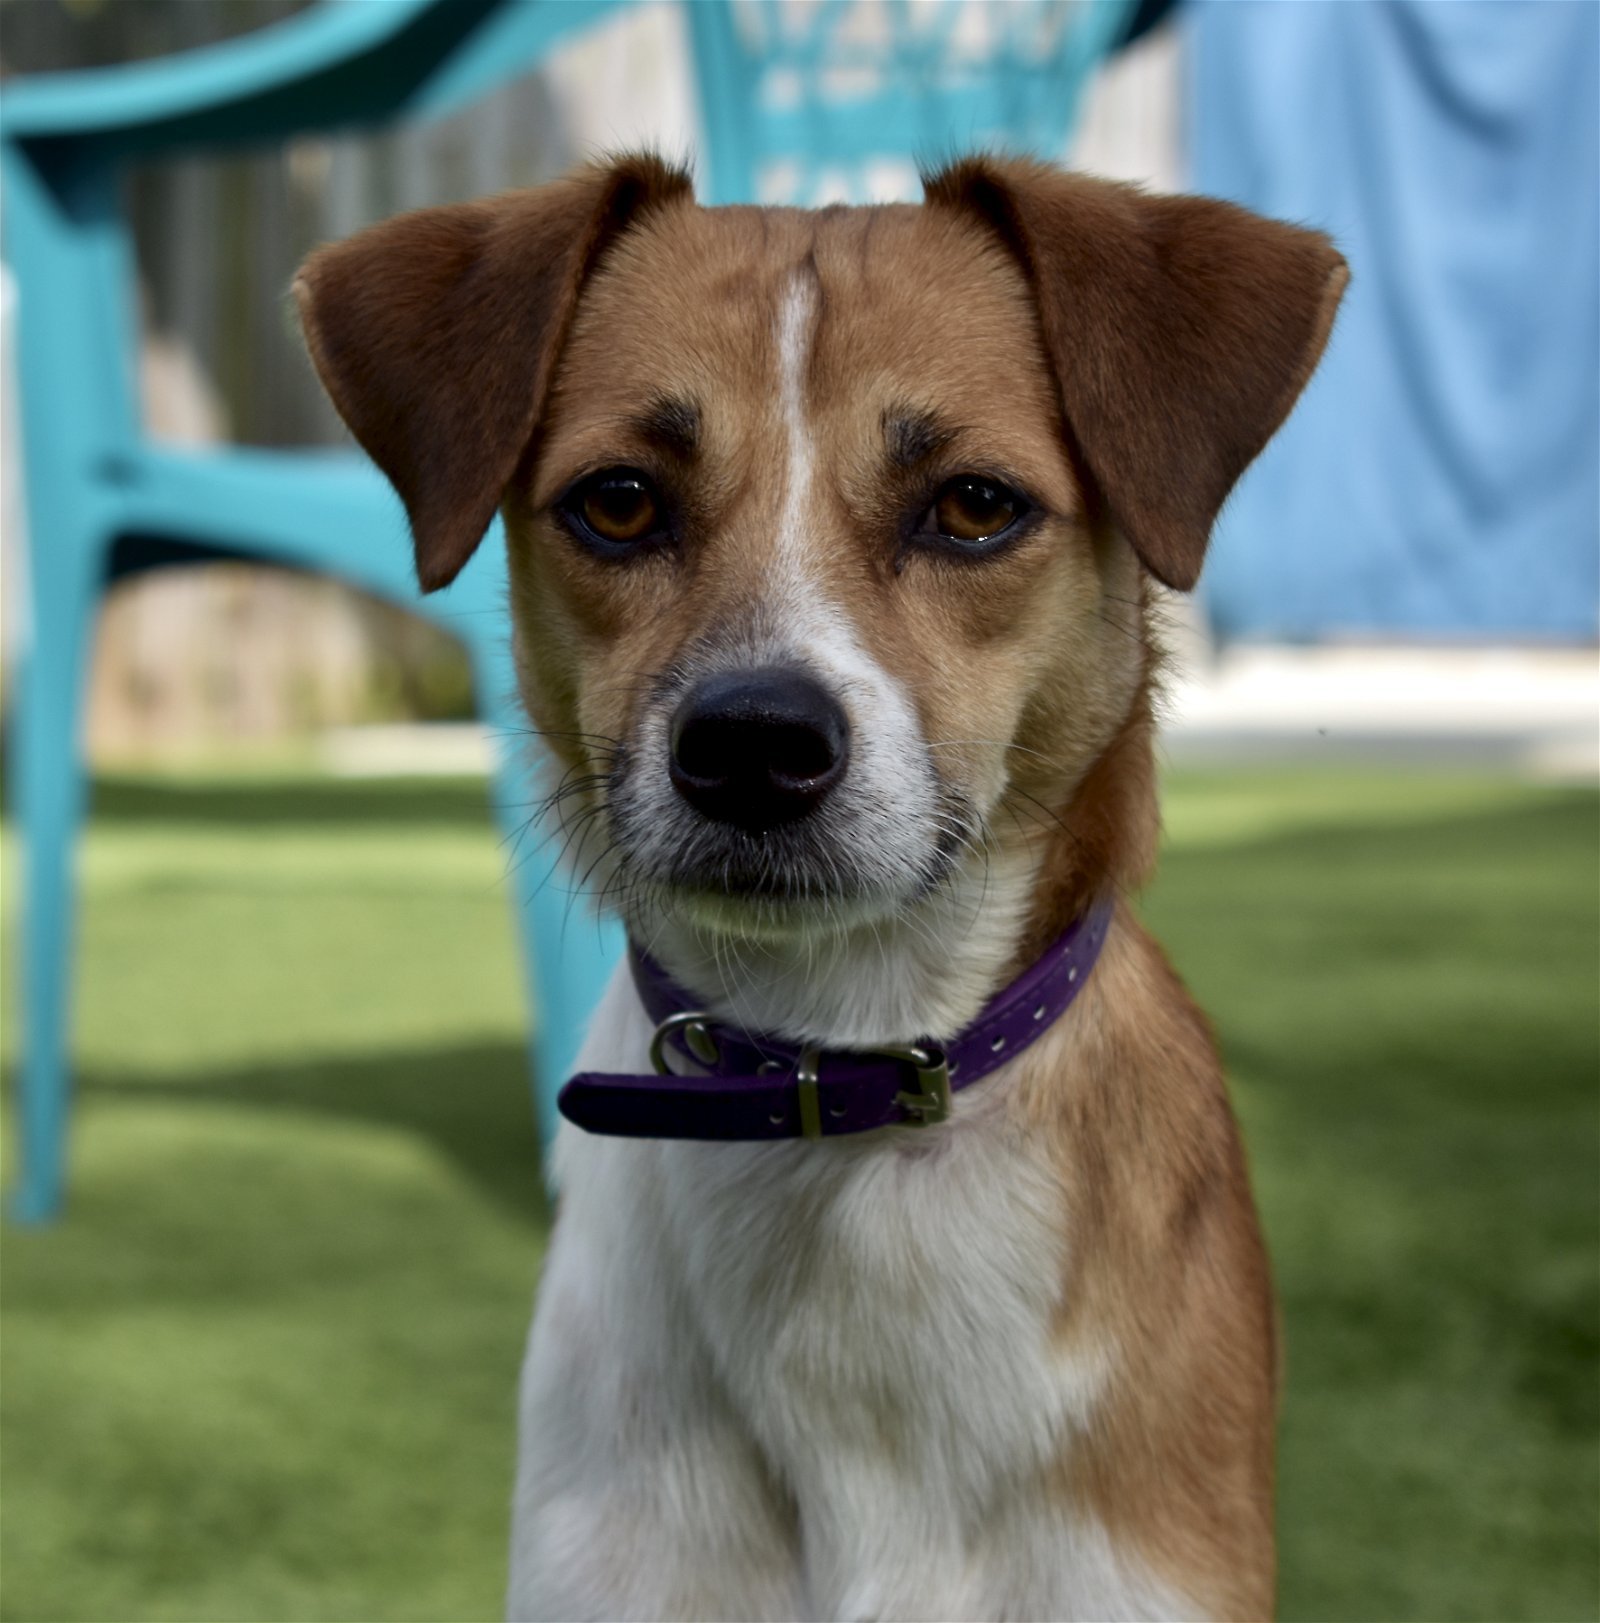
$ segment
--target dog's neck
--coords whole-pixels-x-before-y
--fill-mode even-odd
[[[999,981],[1026,924],[1037,885],[1039,855],[1021,846],[971,858],[935,892],[900,917],[765,937],[739,937],[676,913],[640,921],[634,936],[678,983],[699,998],[721,1021],[792,1041],[839,1048],[862,1048],[951,1036],[972,1019]]]
[[[1132,711],[1101,755],[1048,820],[1019,822],[982,851],[972,851],[948,882],[895,919],[828,925],[790,935],[741,935],[677,911],[646,914],[630,921],[635,939],[718,1019],[795,1042],[853,1049],[952,1037],[973,1019],[990,996],[1023,969],[1099,896],[1124,892],[1141,885],[1153,862],[1157,830],[1149,692],[1141,688]]]

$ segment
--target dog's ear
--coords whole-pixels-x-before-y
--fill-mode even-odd
[[[476,549],[534,435],[580,288],[609,242],[643,211],[692,195],[687,176],[652,157],[634,157],[594,166],[537,189],[401,215],[310,255],[293,283],[305,334],[318,373],[343,420],[400,494],[410,518],[419,584],[428,592],[450,583]]]
[[[1257,217],[1231,204],[1192,196],[1155,196],[1029,162],[977,158],[924,178],[928,203],[975,213],[993,228],[1020,262],[1034,289],[1075,459],[1110,516],[1152,573],[1167,585],[1188,591],[1198,578],[1212,524],[1234,484],[1286,417],[1321,355],[1349,272],[1325,235]]]

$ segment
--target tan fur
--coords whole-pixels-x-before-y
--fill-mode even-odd
[[[581,286],[617,232],[652,207],[688,192],[685,178],[653,159],[639,157],[585,170],[539,191],[405,214],[310,256],[293,285],[313,359],[344,421],[405,500],[415,539],[419,580],[426,591],[449,584],[474,550],[535,431],[555,362]]]
[[[1131,893],[1149,876],[1157,839],[1152,707],[1157,671],[1145,574],[1191,586],[1219,503],[1292,405],[1324,343],[1346,272],[1326,239],[1201,199],[1161,199],[1024,164],[971,160],[929,181],[929,205],[819,212],[697,208],[672,174],[639,160],[548,190],[390,226],[313,259],[302,288],[313,352],[340,410],[407,496],[425,585],[449,578],[503,500],[523,696],[564,766],[595,781],[576,800],[590,833],[604,826],[606,776],[657,686],[707,643],[736,639],[775,611],[768,588],[783,495],[783,422],[773,383],[780,308],[799,286],[810,301],[804,400],[816,454],[806,527],[814,588],[909,694],[941,775],[991,810],[985,835],[994,854],[1025,854],[1038,878],[1008,974],[1019,969],[1099,895]],[[1273,1600],[1272,1461],[1274,1330],[1267,1266],[1215,1047],[1202,1014],[1123,901],[1100,966],[1069,1015],[1020,1061],[1010,1105],[1020,1129],[1051,1144],[1073,1241],[1054,1332],[1064,1344],[1112,1348],[1111,1386],[1091,1433],[1035,1490],[1083,1506],[1181,1592],[1228,1618],[1268,1616]],[[618,568],[575,547],[551,519],[551,503],[582,474],[619,463],[645,468],[675,494],[682,544]],[[975,468],[1010,476],[1038,500],[1042,517],[1010,551],[978,563],[905,546],[903,517],[937,479]],[[887,417],[931,412],[957,431],[926,468],[907,473],[884,455]],[[692,473],[629,422],[662,400],[692,403],[699,442]],[[464,274],[490,304],[423,346],[431,373],[407,385],[404,348],[461,300]],[[503,256],[461,263],[486,236]],[[393,258],[404,247],[409,279],[402,293]]]
[[[1085,1446],[1074,1453],[1044,1490],[1090,1506],[1116,1537],[1130,1539],[1154,1568],[1220,1618],[1270,1616],[1274,1581],[1273,1506],[1274,1336],[1269,1278],[1240,1146],[1209,1028],[1155,943],[1124,910],[1091,983],[1068,1019],[1089,1053],[1066,1089],[1049,1053],[1067,1039],[1067,1029],[1055,1031],[1024,1064],[1020,1104],[1031,1130],[1052,1134],[1072,1201],[1071,1223],[1076,1243],[1056,1331],[1067,1346],[1111,1344],[1116,1350],[1109,1392]]]
[[[863,515],[884,531],[904,498],[884,486],[880,418],[893,406],[934,407],[971,429],[950,457],[972,461],[1000,453],[1064,514],[1063,529],[1075,525],[1081,499],[1061,455],[1052,384],[1038,347],[1024,278],[976,223],[908,208],[817,215],[773,211],[755,220],[738,210],[663,209],[623,241],[587,291],[553,398],[533,490],[510,493],[514,592],[541,635],[526,641],[535,670],[527,694],[541,708],[555,666],[572,675],[563,645],[545,659],[551,619],[593,637],[596,666],[654,673],[696,639],[746,612],[765,569],[781,489],[769,448],[776,433],[770,336],[787,279],[813,262],[828,291],[807,401],[821,429],[817,464],[827,472],[826,506],[812,515],[824,538],[828,582],[881,662],[908,683],[932,740],[1012,736],[1027,672],[1043,643],[1057,644],[1062,662],[1094,663],[1063,621],[1094,613],[1087,547],[1058,558],[1046,544],[1027,548],[989,572],[919,559],[899,568],[893,543],[859,546]],[[644,401],[656,394],[692,394],[700,403],[708,442],[696,482],[704,539],[678,563],[642,568],[625,580],[586,559],[531,543],[537,510],[589,463],[642,459],[647,448],[615,433],[618,400]],[[538,716],[550,729],[624,736],[630,718],[626,692],[581,675],[574,688],[591,696],[586,707]],[[968,676],[977,659],[1001,679],[976,685]],[[909,261],[933,267],[909,287],[902,268]],[[959,305],[965,316],[958,332],[944,330],[945,312]]]

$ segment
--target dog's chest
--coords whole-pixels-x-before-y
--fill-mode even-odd
[[[935,1134],[910,1128],[829,1143],[713,1144],[685,1142],[575,1147],[584,1160],[597,1154],[627,1174],[604,1177],[613,1222],[681,1289],[674,1292],[726,1387],[765,1449],[799,1474],[827,1474],[831,1461],[877,1451],[919,1477],[945,1484],[954,1509],[973,1510],[1001,1477],[1057,1455],[1071,1428],[1085,1420],[1103,1374],[1102,1348],[1066,1347],[1051,1329],[1061,1310],[1068,1260],[1065,1196],[1059,1175],[1033,1140],[1014,1126],[990,1096],[957,1096],[957,1122]],[[607,1063],[623,1069],[643,1065],[650,1027],[628,988],[617,987],[596,1033]]]
[[[800,1487],[836,1494],[839,1473],[860,1469],[914,1480],[918,1492],[944,1501],[937,1513],[963,1520],[980,1511],[1005,1480],[1048,1461],[1087,1414],[1102,1371],[1096,1355],[1070,1354],[1051,1337],[1067,1263],[1061,1190],[1023,1145],[1005,1143],[999,1125],[959,1126],[934,1140],[910,1137],[834,1146],[660,1146],[659,1167],[665,1222],[663,1264],[681,1275],[690,1312],[737,1407],[765,1449]]]
[[[695,1488],[772,1540],[772,1566],[793,1570],[799,1599],[772,1604],[839,1616],[929,1614],[1151,1615],[1147,1576],[1130,1568],[1061,1492],[1075,1436],[1090,1422],[1115,1349],[1056,1336],[1071,1246],[1061,1182],[1036,1144],[1012,1127],[992,1097],[962,1101],[966,1119],[935,1135],[883,1135],[826,1146],[635,1143],[576,1138],[566,1145],[567,1212],[548,1268],[525,1394],[524,1474],[570,1493],[573,1470],[560,1460],[529,1461],[546,1446],[533,1433],[559,1409],[564,1430],[583,1392],[626,1390],[631,1406],[653,1406],[645,1433],[685,1426],[718,1438]],[[614,986],[584,1063],[626,1068],[641,1065],[650,1029],[635,1002]],[[616,1367],[604,1380],[592,1366],[547,1407],[537,1397],[564,1362],[560,1341],[583,1341]],[[602,1401],[581,1422],[576,1446],[610,1452],[599,1432],[615,1429]],[[760,1513],[736,1481],[766,1484]],[[662,1540],[682,1544],[684,1528],[663,1525]],[[727,1493],[710,1486],[726,1468]]]

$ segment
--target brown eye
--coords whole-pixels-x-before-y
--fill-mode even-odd
[[[662,505],[649,478],[640,473],[627,469],[605,471],[581,483],[563,505],[568,513],[588,535],[599,542],[622,546],[655,538],[665,530]]]
[[[1016,492],[995,481],[973,476],[963,476],[948,482],[937,494],[931,516],[933,529],[944,538],[969,543],[987,541],[1007,530],[1023,512],[1026,504]]]

